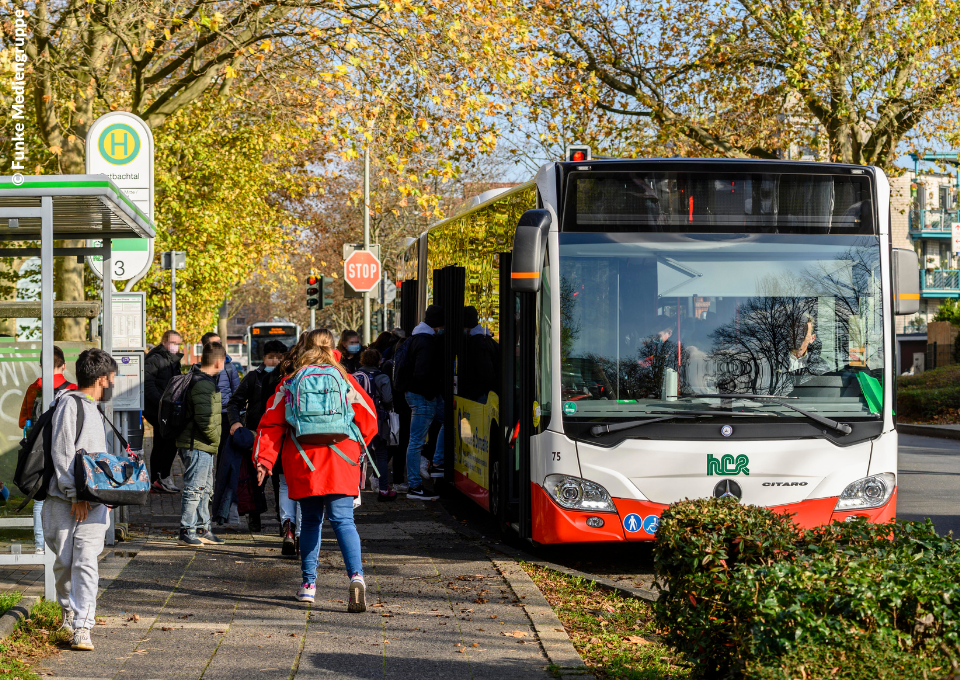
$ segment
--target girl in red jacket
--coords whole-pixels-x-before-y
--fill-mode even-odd
[[[353,515],[354,499],[359,496],[362,466],[352,465],[325,445],[302,443],[305,452],[315,467],[310,470],[293,441],[291,429],[285,418],[285,387],[299,370],[309,365],[327,365],[337,368],[349,384],[348,399],[352,404],[355,421],[366,444],[377,434],[378,428],[374,404],[351,375],[341,366],[335,353],[333,336],[326,328],[307,332],[300,353],[292,357],[292,372],[279,386],[260,422],[254,456],[260,484],[272,470],[277,460],[281,458],[290,498],[299,501],[302,515],[300,542],[303,582],[296,599],[305,602],[314,602],[321,526],[325,514],[329,519],[336,535],[350,581],[348,612],[365,612],[365,588],[361,559],[361,546]],[[337,447],[353,461],[360,461],[363,451],[358,442],[348,439],[337,443]]]

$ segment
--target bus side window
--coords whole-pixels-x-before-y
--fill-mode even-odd
[[[538,294],[537,367],[536,398],[541,414],[539,427],[535,428],[537,432],[545,430],[549,423],[551,410],[552,386],[553,373],[551,366],[552,322],[551,324],[552,290],[550,283],[550,269],[549,256],[547,256],[542,270],[540,290]]]

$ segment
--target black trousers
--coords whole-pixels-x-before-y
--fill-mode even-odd
[[[154,428],[153,448],[151,454],[150,461],[150,465],[153,481],[170,476],[173,463],[176,457],[177,450],[175,438],[167,439],[160,437],[157,433],[156,428]]]

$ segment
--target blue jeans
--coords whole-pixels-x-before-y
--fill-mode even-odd
[[[302,523],[301,511],[299,503],[290,499],[285,476],[281,473],[279,479],[279,501],[281,516],[281,524],[286,520],[290,520],[295,526],[295,534],[298,538],[301,533],[301,521]]]
[[[34,500],[33,511],[33,517],[34,525],[33,525],[35,549],[38,550],[45,549],[44,535],[42,525],[41,513],[43,506],[43,500]]]
[[[301,562],[303,583],[315,583],[321,539],[321,528],[324,515],[328,517],[336,535],[348,576],[363,575],[360,539],[355,525],[353,511],[353,497],[344,495],[310,496],[299,501],[302,517],[302,530],[300,534]]]
[[[184,466],[184,484],[182,492],[181,530],[187,530],[190,535],[194,535],[197,529],[210,530],[210,506],[214,485],[215,456],[204,451],[193,449],[181,449],[180,453]]]
[[[422,487],[422,479],[420,473],[420,460],[421,452],[427,441],[431,424],[435,420],[440,420],[441,426],[437,439],[435,452],[432,460],[435,466],[441,466],[444,461],[444,429],[443,424],[444,402],[441,396],[431,401],[416,393],[406,392],[405,398],[412,411],[410,435],[406,458],[407,466],[407,479],[410,489]]]

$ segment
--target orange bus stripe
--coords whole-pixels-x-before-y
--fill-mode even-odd
[[[511,278],[524,279],[539,278],[540,274],[533,272],[511,272]]]

